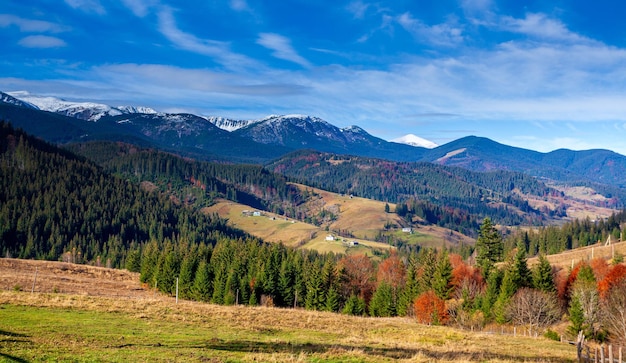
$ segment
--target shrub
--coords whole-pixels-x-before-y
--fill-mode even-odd
[[[424,324],[429,324],[437,325],[446,323],[448,319],[448,315],[445,303],[442,299],[437,296],[434,291],[430,290],[418,296],[414,303],[414,308],[415,316],[418,322]]]
[[[560,335],[556,332],[548,328],[544,334],[544,337],[556,341],[560,341]]]

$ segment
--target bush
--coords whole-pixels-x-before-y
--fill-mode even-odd
[[[544,333],[544,337],[556,341],[560,341],[560,335],[556,332],[550,329],[549,329]]]
[[[448,319],[448,313],[446,307],[445,302],[440,298],[431,290],[430,290],[420,295],[415,301],[414,308],[415,316],[418,322],[424,324],[429,324],[437,325],[446,323]]]

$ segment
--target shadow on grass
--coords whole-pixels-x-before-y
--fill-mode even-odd
[[[28,343],[31,341],[24,339],[18,339],[21,338],[28,338],[29,336],[25,334],[17,333],[4,330],[0,329],[0,343]],[[28,362],[27,360],[1,352],[0,353],[0,360],[4,361],[13,362]],[[4,337],[9,337],[8,339]]]
[[[151,347],[161,347],[167,349],[204,349],[234,352],[255,353],[279,353],[296,355],[305,354],[318,354],[331,353],[339,356],[353,352],[358,352],[370,356],[374,359],[410,359],[419,355],[437,361],[484,361],[488,360],[523,361],[547,361],[561,363],[569,362],[573,360],[554,357],[528,357],[490,352],[443,351],[434,351],[427,349],[419,349],[365,346],[333,344],[316,344],[312,343],[300,344],[295,344],[287,342],[263,342],[247,340],[237,340],[227,341],[219,339],[213,339],[209,341],[186,344],[174,344],[170,345],[157,343]],[[132,347],[135,344],[124,344],[116,348]]]
[[[28,335],[7,331],[0,329],[0,336],[18,337],[28,337]]]
[[[7,361],[12,362],[27,363],[28,361],[18,357],[12,356],[11,355],[0,352],[0,358],[2,358]]]

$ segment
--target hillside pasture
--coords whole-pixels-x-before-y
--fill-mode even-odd
[[[545,339],[470,332],[446,327],[419,325],[411,318],[377,318],[355,317],[332,313],[262,307],[222,306],[180,300],[177,305],[174,298],[158,294],[133,295],[133,287],[115,289],[118,297],[85,295],[79,285],[68,284],[64,293],[45,293],[25,291],[0,291],[0,360],[17,361],[83,361],[88,362],[165,361],[254,362],[483,362],[574,362],[576,355],[574,346]],[[61,272],[51,277],[50,286],[76,275],[90,278],[90,272],[79,265],[46,262]],[[22,265],[18,259],[0,265],[3,278],[14,279],[11,274],[20,272],[29,275],[33,267],[44,270],[36,261]],[[99,274],[93,282],[94,286],[107,286],[118,272]],[[113,292],[106,289],[100,295],[109,295]]]
[[[562,252],[558,254],[550,255],[546,256],[551,265],[561,268],[570,268],[583,260],[588,262],[595,258],[601,258],[607,260],[611,260],[615,254],[616,255],[626,256],[626,242],[615,242],[607,246],[603,243],[596,244]],[[528,258],[529,267],[535,264],[538,262],[538,257]]]

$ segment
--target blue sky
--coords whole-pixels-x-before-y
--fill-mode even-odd
[[[312,0],[259,1],[245,0],[208,1],[125,0],[4,0],[0,12],[0,91],[26,90],[36,94],[53,95],[69,100],[148,106],[163,112],[184,112],[254,120],[272,114],[306,114],[320,117],[340,127],[359,125],[374,135],[388,140],[411,132],[440,144],[468,135],[485,136],[502,143],[537,150],[604,148],[626,155],[626,25],[626,3],[617,0],[507,1],[474,0],[404,1],[338,1]]]

